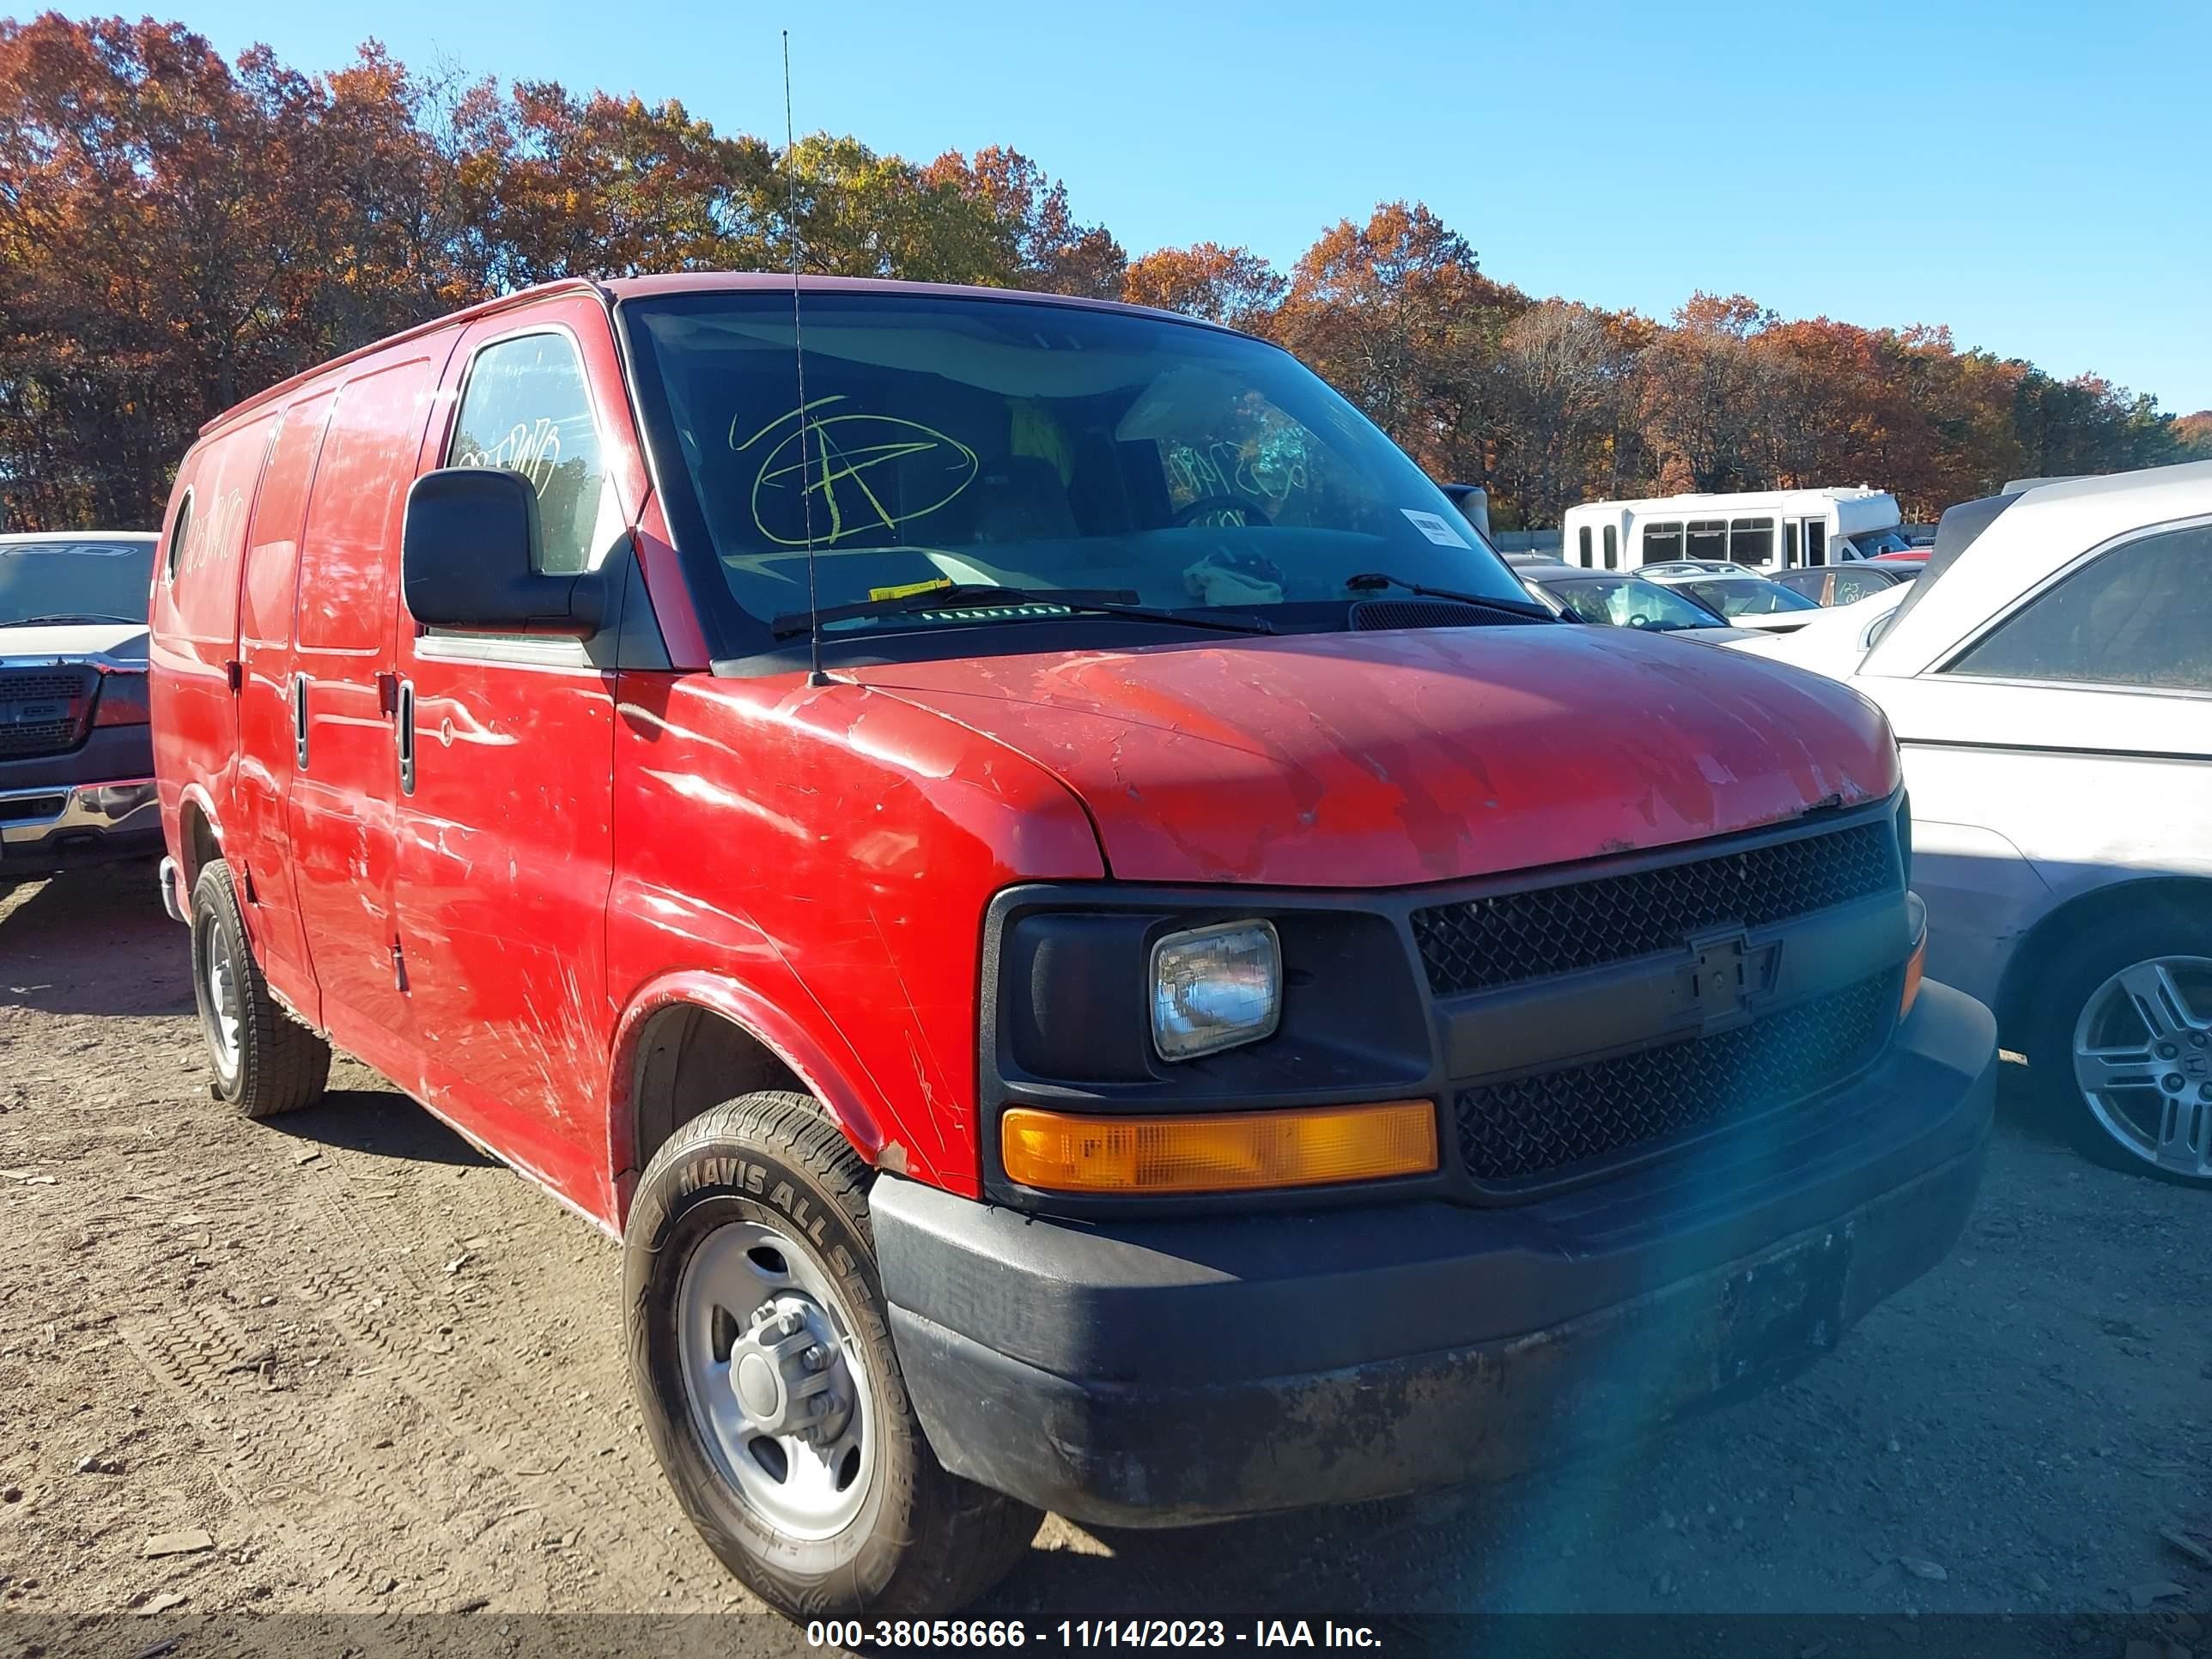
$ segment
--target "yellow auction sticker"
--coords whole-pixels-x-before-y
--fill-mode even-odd
[[[868,598],[872,601],[891,600],[952,586],[955,583],[949,578],[940,578],[913,583],[871,588]]]

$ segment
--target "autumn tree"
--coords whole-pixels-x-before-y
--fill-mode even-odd
[[[1183,248],[1162,248],[1130,263],[1124,275],[1121,297],[1127,301],[1177,312],[1243,329],[1263,331],[1289,290],[1286,280],[1262,258],[1243,247],[1228,248],[1211,241]]]
[[[27,23],[0,22],[0,462],[9,514],[32,522],[146,524],[190,435],[210,413],[324,356],[434,310],[457,295],[441,258],[409,245],[405,225],[377,216],[396,179],[421,167],[406,79],[372,49],[341,90],[284,69],[262,47],[227,65],[203,38],[175,24],[72,21],[50,13]]]
[[[1778,319],[1741,294],[1723,298],[1700,291],[1674,313],[1674,326],[1660,336],[1646,356],[1649,429],[1665,483],[1702,492],[1756,489],[1765,483],[1771,447],[1765,428],[1783,388],[1774,356],[1756,349],[1757,337]]]
[[[151,524],[177,460],[204,420],[273,381],[422,319],[539,280],[686,269],[778,269],[1003,286],[1130,300],[1227,323],[1288,344],[1438,476],[1487,484],[1500,525],[1548,526],[1575,501],[1675,489],[1869,482],[1888,486],[1917,518],[2021,476],[2110,471],[2212,455],[2212,410],[2178,420],[2096,376],[2057,379],[2021,359],[1960,349],[1942,328],[1869,329],[1824,318],[1786,322],[1745,296],[1693,295],[1668,323],[1527,295],[1483,274],[1470,244],[1423,204],[1395,201],[1328,228],[1284,276],[1253,250],[1206,241],[1129,258],[1108,229],[1079,216],[1062,181],[1003,145],[918,164],[830,133],[787,147],[719,130],[676,101],[414,72],[373,41],[330,74],[303,76],[257,46],[228,62],[181,24],[46,15],[0,24],[0,520],[7,526]]]
[[[471,160],[481,159],[487,180],[481,194],[495,286],[506,289],[571,275],[615,276],[683,269],[748,269],[772,264],[781,208],[774,152],[759,138],[726,138],[672,100],[652,106],[633,97],[576,96],[556,82],[518,84],[507,104],[490,97],[469,112]]]
[[[1522,295],[1480,275],[1474,249],[1425,206],[1401,201],[1379,206],[1362,225],[1346,219],[1325,233],[1298,261],[1271,330],[1433,471],[1477,479],[1486,468],[1479,417],[1480,379],[1472,369],[1488,356],[1504,323],[1527,303]]]
[[[1567,506],[1619,486],[1636,452],[1641,389],[1638,341],[1604,312],[1553,299],[1527,307],[1501,329],[1491,367],[1492,459],[1484,479],[1497,503],[1500,525],[1556,524]]]
[[[945,152],[922,171],[922,178],[986,209],[997,228],[1000,254],[995,263],[996,281],[1047,291],[1097,298],[1116,297],[1127,259],[1121,246],[1103,228],[1079,223],[1072,210],[1065,185],[1019,152],[1000,146],[977,151],[972,161],[957,152]]]

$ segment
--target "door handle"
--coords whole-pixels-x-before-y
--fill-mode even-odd
[[[410,795],[415,792],[416,768],[416,696],[411,681],[402,679],[398,685],[396,730],[399,783],[404,794]]]
[[[305,673],[295,673],[293,679],[292,715],[296,769],[304,771],[308,767],[308,722],[307,704],[308,678]]]

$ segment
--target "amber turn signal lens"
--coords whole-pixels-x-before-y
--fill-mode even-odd
[[[1431,1172],[1438,1166],[1434,1104],[1421,1100],[1322,1109],[1151,1117],[1079,1116],[1024,1108],[1010,1109],[1001,1118],[1002,1160],[1011,1180],[1043,1190],[1084,1194],[1198,1194],[1315,1186]]]
[[[1927,933],[1923,929],[1906,963],[1899,1018],[1900,1021],[1911,1014],[1922,986],[1927,946]]]

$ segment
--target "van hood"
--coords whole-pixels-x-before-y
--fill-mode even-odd
[[[1756,659],[1624,629],[1505,627],[1338,634],[1080,653],[948,660],[859,669],[852,678],[991,738],[1056,775],[1089,809],[1113,877],[1127,880],[1382,888],[1510,872],[1720,835],[1793,818],[1814,807],[1886,798],[1899,781],[1895,748],[1880,711],[1847,688]]]
[[[106,656],[134,664],[143,662],[147,655],[149,627],[143,623],[96,623],[0,627],[0,659],[27,659],[37,660],[74,660]]]

